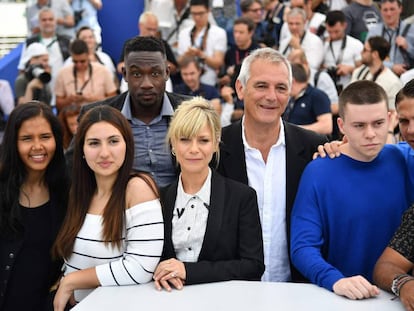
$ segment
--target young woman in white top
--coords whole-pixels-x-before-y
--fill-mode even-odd
[[[75,140],[72,184],[67,215],[55,245],[55,254],[64,258],[66,268],[65,275],[61,280],[54,302],[55,311],[63,311],[68,301],[72,305],[86,296],[94,288],[100,286],[115,286],[145,283],[150,281],[161,255],[163,244],[163,222],[161,208],[155,183],[150,177],[144,174],[130,175],[134,156],[134,144],[130,126],[119,110],[106,105],[91,108],[81,119]]]

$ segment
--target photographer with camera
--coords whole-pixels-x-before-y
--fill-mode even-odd
[[[114,82],[113,75],[105,66],[99,63],[90,61],[88,47],[85,41],[76,38],[71,44],[70,50],[73,63],[63,67],[59,72],[57,76],[54,90],[56,97],[56,105],[59,111],[71,104],[76,104],[81,105],[103,100],[116,95],[117,88]]]
[[[324,57],[323,66],[334,81],[339,94],[349,83],[351,79],[353,70],[357,67],[361,65],[361,52],[363,49],[363,44],[358,40],[346,34],[346,30],[347,24],[345,14],[341,11],[329,11],[326,17],[326,29],[329,36],[327,40],[324,44]]]
[[[75,24],[75,28],[77,32],[81,27],[87,26],[93,29],[97,42],[100,45],[102,41],[101,36],[101,27],[98,21],[98,10],[101,10],[103,5],[101,0],[69,0],[70,3],[74,12]]]
[[[25,65],[25,70],[19,74],[15,81],[15,92],[18,104],[24,103],[33,100],[38,100],[50,105],[52,96],[51,89],[49,83],[51,79],[48,50],[42,43],[35,42],[27,47],[24,61]]]

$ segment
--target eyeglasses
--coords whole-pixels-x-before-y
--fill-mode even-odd
[[[258,13],[263,11],[263,9],[261,8],[258,8],[254,9],[250,9],[248,10],[249,12]]]
[[[82,64],[87,62],[89,60],[72,60],[74,64],[81,63],[82,63]]]
[[[200,16],[200,17],[208,13],[207,11],[204,11],[200,12],[191,12],[189,13],[193,16]]]

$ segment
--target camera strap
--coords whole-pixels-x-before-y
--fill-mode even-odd
[[[397,52],[398,47],[395,41],[396,41],[396,37],[398,36],[400,31],[401,21],[400,21],[395,31],[392,29],[386,29],[385,25],[383,25],[382,33],[382,37],[385,39],[388,39],[384,36],[387,35],[390,46],[391,48],[393,45],[393,58],[391,59],[395,59],[395,56]],[[402,34],[402,35],[404,38],[406,34]],[[394,41],[394,44],[391,43]],[[390,53],[391,55],[391,51],[390,49]]]
[[[332,42],[332,40],[330,40],[329,45],[330,51],[332,55],[336,65],[342,63],[343,56],[345,47],[346,47],[346,44],[347,38],[345,33],[343,40],[342,38],[342,42],[338,57],[337,60],[333,49]]]
[[[206,47],[206,43],[208,34],[210,27],[210,23],[207,23],[207,25],[203,35],[201,39],[200,46],[197,47],[195,40],[196,40],[195,35],[196,28],[195,25],[192,29],[190,34],[191,38],[191,46],[196,47],[202,50],[203,51],[205,51]]]
[[[283,51],[282,54],[282,55],[286,55],[286,53],[290,48],[290,42]],[[306,35],[306,30],[302,36],[301,36],[300,40],[300,44],[301,46]]]
[[[75,65],[73,68],[74,81],[75,91],[77,93],[82,93],[85,88],[90,81],[92,77],[92,66],[90,63],[88,67],[89,69],[89,75],[88,79],[84,82],[80,89],[78,89],[77,71]]]

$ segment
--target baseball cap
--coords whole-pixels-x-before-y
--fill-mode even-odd
[[[34,57],[40,56],[43,55],[48,55],[48,51],[46,47],[42,44],[37,42],[34,42],[28,46],[24,53],[24,63],[26,63],[32,59]]]

